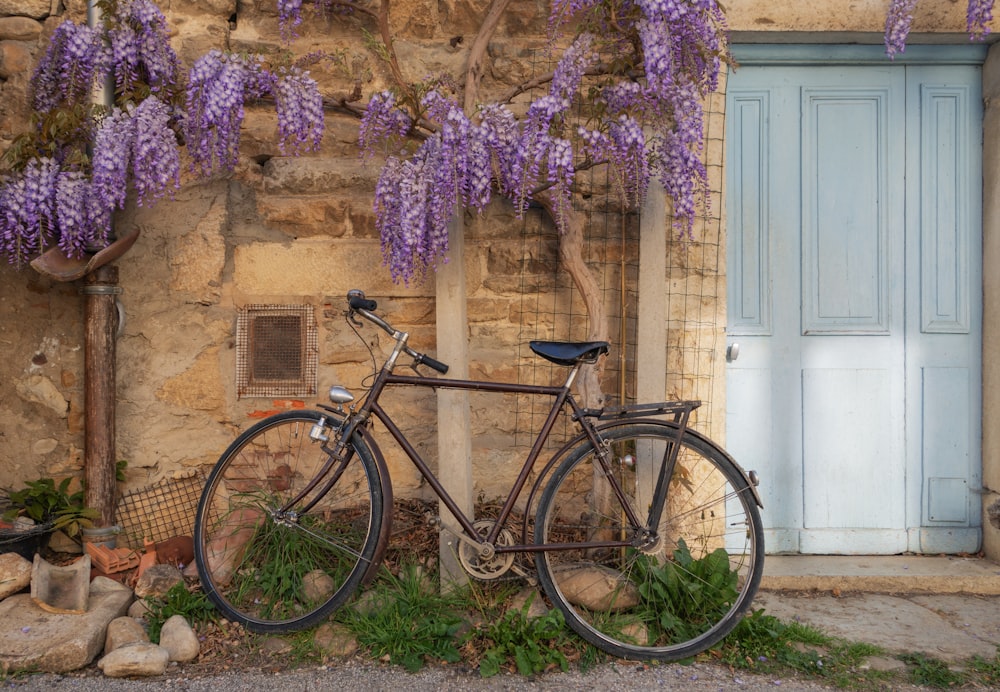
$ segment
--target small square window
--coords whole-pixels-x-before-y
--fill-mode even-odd
[[[305,396],[317,394],[318,342],[317,329],[312,306],[266,305],[247,305],[238,314],[236,339],[237,353],[237,393],[239,398],[283,396]]]

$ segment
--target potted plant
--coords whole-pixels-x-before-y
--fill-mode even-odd
[[[98,518],[98,511],[83,504],[84,493],[82,488],[69,492],[73,479],[69,477],[57,483],[54,478],[42,478],[26,482],[24,489],[8,492],[9,508],[2,514],[4,521],[13,522],[12,528],[0,529],[0,552],[17,552],[29,558],[44,542],[53,531],[62,531],[72,538],[78,539],[84,529],[92,527],[94,520]],[[18,521],[19,518],[28,518],[30,522]]]

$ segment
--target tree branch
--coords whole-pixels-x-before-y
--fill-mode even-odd
[[[491,4],[470,49],[466,70],[465,86],[463,107],[467,115],[471,115],[477,104],[479,89],[483,74],[483,65],[489,43],[497,30],[501,17],[508,7],[511,0],[492,0]]]

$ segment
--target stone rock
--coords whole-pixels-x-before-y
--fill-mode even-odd
[[[48,545],[49,549],[56,553],[77,554],[81,554],[83,551],[81,544],[68,536],[62,531],[56,531],[51,534]]]
[[[545,605],[544,599],[537,589],[529,588],[525,588],[513,596],[509,603],[508,610],[514,610],[519,611],[523,610],[530,600],[527,611],[527,618],[533,618],[542,617],[548,613],[548,609]]]
[[[355,611],[361,615],[370,615],[376,612],[381,606],[377,594],[373,591],[363,591],[356,599],[352,606]]]
[[[188,622],[182,615],[176,614],[167,619],[162,626],[160,634],[160,646],[168,651],[170,661],[185,662],[194,660],[200,654],[200,644],[197,636]]]
[[[19,396],[24,400],[47,408],[61,418],[66,418],[68,414],[68,401],[55,384],[48,378],[42,375],[31,375],[15,383],[15,388]]]
[[[27,17],[9,16],[7,17],[0,17],[0,40],[29,41],[37,40],[41,33],[42,29],[42,23]]]
[[[140,576],[135,587],[135,594],[137,598],[145,598],[149,596],[163,596],[174,586],[178,583],[183,583],[183,576],[178,568],[174,565],[158,564],[150,567]]]
[[[32,569],[32,563],[16,553],[5,553],[0,555],[0,600],[17,593],[30,585]]]
[[[108,654],[98,661],[97,666],[109,677],[156,676],[164,673],[169,662],[169,653],[165,648],[146,642],[139,642],[117,649]]]
[[[353,633],[344,625],[337,623],[325,623],[316,629],[313,638],[313,642],[318,649],[328,655],[341,658],[353,655],[359,649],[357,640]]]
[[[51,5],[49,0],[0,0],[0,16],[13,15],[13,16],[30,17],[36,19],[42,19],[49,16]]]
[[[0,78],[9,79],[28,70],[31,63],[31,55],[26,46],[23,42],[7,41],[0,41]]]
[[[127,613],[130,618],[142,620],[150,613],[150,608],[147,602],[143,599],[139,599],[134,601],[129,608]]]
[[[332,595],[335,588],[335,584],[332,578],[321,569],[317,569],[311,571],[304,575],[303,580],[303,594],[305,598],[312,602],[321,602],[326,600]]]
[[[264,639],[260,644],[260,650],[264,653],[271,656],[280,656],[288,654],[292,651],[292,645],[288,640],[278,636],[272,636]]]
[[[148,634],[139,622],[132,617],[124,616],[112,620],[108,625],[104,648],[105,654],[128,645],[149,641]]]
[[[114,619],[124,615],[133,598],[132,590],[106,577],[96,577],[90,585],[87,613],[78,615],[49,613],[37,606],[28,594],[18,594],[0,602],[0,668],[8,671],[69,672],[90,664],[103,648],[108,625]]]
[[[634,584],[623,579],[622,575],[616,571],[608,568],[596,566],[585,566],[560,574],[559,586],[567,600],[574,604],[593,610],[606,610],[612,607],[619,610],[636,606],[639,601],[639,594]]]

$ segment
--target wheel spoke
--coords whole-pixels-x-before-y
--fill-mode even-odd
[[[759,513],[743,476],[720,450],[695,435],[684,435],[669,483],[660,525],[649,529],[660,539],[640,548],[598,550],[582,545],[578,550],[542,552],[536,558],[540,581],[553,602],[562,610],[569,625],[591,643],[617,656],[638,659],[674,660],[689,657],[711,646],[729,632],[749,606],[761,577],[763,549]],[[607,540],[610,536],[637,536],[643,529],[628,524],[623,507],[606,474],[599,469],[593,449],[586,445],[571,452],[552,477],[540,501],[536,519],[536,544]],[[650,507],[667,444],[674,443],[677,429],[668,424],[645,423],[617,426],[604,433],[620,463],[614,470],[614,478],[631,507]]]
[[[311,411],[298,411],[274,416],[249,429],[232,444],[213,470],[202,496],[196,520],[196,556],[200,576],[207,594],[226,616],[256,631],[286,631],[314,625],[349,598],[364,576],[376,552],[383,512],[381,483],[374,460],[366,447],[355,443],[352,456],[334,486],[317,499],[312,492],[309,511],[299,516],[278,510],[293,502],[329,459],[322,446],[308,436],[313,425],[330,415]]]

